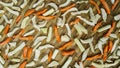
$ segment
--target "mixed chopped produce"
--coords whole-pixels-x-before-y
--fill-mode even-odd
[[[0,68],[120,68],[120,0],[0,0]]]

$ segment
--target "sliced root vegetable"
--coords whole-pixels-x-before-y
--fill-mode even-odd
[[[94,27],[93,30],[95,33],[100,26],[101,26],[102,22],[98,22]]]
[[[35,62],[33,61],[29,62],[27,65],[26,63],[26,67],[31,67],[35,66]]]
[[[116,15],[115,14],[114,18],[116,21],[120,20],[120,14]]]
[[[6,26],[4,30],[4,33],[5,35],[9,32],[10,28],[10,24],[6,24]]]
[[[109,46],[107,44],[104,48],[103,55],[103,61],[105,62],[107,60],[108,50]]]
[[[30,60],[32,56],[33,50],[33,48],[31,46],[28,50],[27,55],[28,60]]]
[[[24,9],[28,3],[28,0],[24,0],[24,2],[19,6],[23,9]]]
[[[117,22],[113,22],[112,25],[112,26],[104,36],[107,37],[111,34],[111,31],[112,33],[115,27],[115,23]]]
[[[14,28],[11,32],[7,33],[8,38],[9,37],[12,37],[13,35],[19,28]]]
[[[73,58],[70,56],[70,58],[69,56],[67,60],[61,68],[67,68],[71,62]]]
[[[114,10],[120,1],[118,0],[116,0],[112,7],[112,10]]]
[[[31,18],[27,16],[27,17],[24,18],[22,22],[21,27],[23,30],[28,24],[28,20]]]
[[[48,62],[51,62],[53,53],[51,49],[48,55]]]
[[[48,6],[50,6],[54,8],[56,12],[58,10],[58,6],[54,3],[48,3]]]
[[[66,7],[71,1],[72,0],[67,0],[66,2],[58,6],[61,7]]]
[[[52,38],[52,34],[53,30],[52,32],[52,27],[49,27],[48,36],[46,40],[48,42],[50,42]]]
[[[25,17],[30,15],[35,12],[35,9],[30,9],[26,11],[24,15]]]
[[[55,59],[59,51],[60,50],[55,49],[52,56],[52,59]]]
[[[48,20],[53,19],[57,16],[36,16],[40,19],[43,19]]]
[[[66,51],[62,51],[62,55],[66,56],[71,55],[73,55],[75,51],[76,50],[70,50]]]
[[[106,1],[104,0],[100,0],[100,1],[103,5],[106,10],[106,11],[109,15],[111,12],[109,7]]]
[[[60,9],[61,12],[64,12],[70,9],[71,8],[76,6],[76,4],[71,4],[73,5],[70,5],[64,8]]]
[[[41,61],[41,63],[46,61],[48,59],[48,55],[46,55],[41,59],[40,63]]]
[[[33,8],[37,7],[37,6],[42,4],[44,1],[45,0],[38,0],[37,2],[33,4]]]
[[[49,65],[48,63],[48,67],[55,67],[59,65],[60,64],[56,61],[52,61]]]
[[[48,9],[46,9],[39,11],[35,12],[36,15],[40,15],[46,12]]]
[[[54,26],[54,32],[57,42],[60,42],[61,40],[61,38],[59,34],[57,26]]]
[[[15,22],[17,23],[21,20],[22,16],[20,15],[16,18]]]
[[[68,47],[70,47],[73,43],[73,41],[70,41],[66,43],[59,48],[59,50],[63,50]]]
[[[66,42],[67,42],[71,39],[66,35],[62,35],[61,37],[61,41]]]
[[[84,61],[86,59],[89,52],[90,48],[87,48],[82,55],[82,57],[81,61]]]
[[[25,46],[23,49],[23,53],[22,54],[23,58],[27,58],[27,54],[29,47],[30,46]]]
[[[33,40],[34,37],[32,36],[22,36],[24,37],[19,37],[20,40]]]
[[[4,40],[5,41],[0,42],[0,46],[3,45],[5,45],[9,43],[12,38],[10,37],[9,37]]]
[[[113,42],[111,40],[108,42],[109,46],[108,52],[110,52],[111,51],[113,46]]]
[[[21,36],[25,31],[24,29],[21,29],[19,33],[18,34],[13,36],[13,38],[16,38]]]
[[[87,59],[86,60],[92,61],[90,60],[92,60],[101,58],[103,56],[101,54],[97,54],[97,55],[85,58]]]
[[[105,23],[107,19],[107,14],[105,10],[102,8],[101,9],[102,14],[101,12],[103,20]]]
[[[27,61],[24,61],[20,64],[19,68],[25,68],[25,67],[27,63]]]
[[[47,16],[52,14],[55,10],[53,8],[49,10],[42,14],[43,16]]]
[[[111,28],[111,25],[106,25],[102,27],[97,30],[99,32],[101,32],[107,30]]]
[[[32,35],[35,31],[36,30],[32,30],[24,34],[24,36]]]
[[[0,34],[1,32],[4,28],[4,26],[2,25],[0,25]]]
[[[70,22],[70,25],[73,25],[79,23],[80,19],[78,18],[77,17],[74,21]]]
[[[19,15],[19,12],[17,11],[15,11],[9,8],[10,7],[5,7],[9,12],[17,16]]]
[[[67,24],[65,24],[67,31],[68,36],[71,37],[71,33],[72,35],[70,28],[71,27]]]
[[[95,7],[97,10],[98,14],[102,13],[101,12],[98,5],[97,6],[97,2],[96,4],[93,0],[90,0],[90,3],[94,5],[95,5]]]

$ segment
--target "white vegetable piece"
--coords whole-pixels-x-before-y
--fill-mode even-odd
[[[78,16],[76,17],[81,18],[79,19],[85,22],[85,23],[91,26],[92,26],[96,25],[94,23],[89,21],[84,18],[80,17],[82,16]]]
[[[44,13],[43,16],[47,16],[52,14],[55,10],[52,8],[51,9]]]
[[[115,16],[114,15],[114,19],[117,21],[120,20],[120,14],[119,14]]]
[[[117,35],[115,34],[110,34],[110,37],[115,38],[117,38]]]
[[[46,55],[41,59],[40,63],[41,61],[41,63],[46,61],[48,59],[48,55]]]
[[[1,55],[0,57],[0,61],[3,65],[5,62],[5,61]]]
[[[117,39],[114,43],[112,48],[111,53],[114,51],[119,42],[119,39]]]
[[[64,23],[62,19],[58,17],[57,22],[57,27],[63,27],[64,25]]]
[[[35,54],[34,61],[38,61],[39,59],[40,54],[40,50],[36,49],[35,52]]]
[[[87,1],[77,1],[76,3],[78,4],[87,3],[89,2]]]
[[[117,50],[117,56],[120,56],[120,50]]]
[[[52,37],[52,31],[53,33],[52,28],[53,27],[49,27],[48,37],[47,37],[46,41],[49,42],[50,42]]]
[[[68,67],[71,62],[73,58],[70,56],[70,58],[69,56],[67,60],[61,68],[68,68]]]
[[[8,68],[18,68],[20,64],[19,62],[18,64],[10,65],[9,64]]]
[[[75,42],[78,46],[81,51],[81,52],[85,51],[85,49],[78,39],[76,37],[74,40]]]
[[[103,21],[106,22],[107,18],[107,14],[105,10],[106,9],[101,8],[101,12]]]
[[[52,61],[49,65],[48,63],[48,67],[54,67],[59,65],[60,64],[56,61]]]
[[[53,48],[55,47],[50,44],[46,44],[42,46],[41,46],[38,48],[39,50],[51,48]]]
[[[37,22],[39,23],[38,27],[41,27],[39,28],[44,27],[45,27],[48,21],[43,21],[41,22]]]
[[[19,12],[17,11],[15,11],[7,7],[4,7],[8,10],[7,11],[17,16],[19,15]]]
[[[46,34],[47,34],[47,32],[48,28],[41,28],[41,31]]]
[[[12,24],[12,19],[8,20],[8,19],[5,15],[1,16],[5,19],[5,22],[10,24],[11,22]]]
[[[117,24],[117,28],[120,28],[120,20]]]
[[[42,41],[47,37],[45,36],[39,36],[41,37],[37,37],[34,42],[33,45],[34,46],[38,44],[38,43]]]
[[[12,0],[13,3],[16,4],[19,2],[16,0]]]
[[[45,68],[42,66],[38,66],[40,67],[35,67],[38,68]]]
[[[7,45],[5,51],[6,56],[7,55],[9,51],[10,48],[8,44]]]
[[[36,23],[36,16],[33,16],[32,21],[34,29],[35,28],[39,31],[40,31],[40,27],[39,29],[38,25],[36,25],[37,21]]]
[[[13,31],[10,32],[6,35],[9,37],[13,36],[13,34],[20,28],[14,28]]]
[[[20,7],[12,6],[11,8],[14,10],[20,11],[21,10]]]
[[[70,28],[68,24],[65,24],[67,31],[68,36],[71,37],[71,32]]]
[[[80,10],[82,11],[72,12],[70,13],[75,16],[79,14],[86,13],[90,12],[88,11],[90,10]]]
[[[35,31],[36,30],[32,30],[24,34],[24,36],[32,35]]]
[[[111,0],[111,3],[114,4],[115,0]]]
[[[35,66],[35,62],[33,61],[29,62],[27,65],[26,63],[26,67],[30,67]]]
[[[37,11],[42,8],[44,7],[45,3],[42,3],[42,5],[36,7],[35,10]]]
[[[0,1],[0,4],[4,6],[9,6],[9,7],[13,6],[13,3],[7,3]]]
[[[97,31],[100,32],[107,30],[111,28],[111,25],[108,25],[104,26],[98,29]]]
[[[22,9],[25,8],[26,4],[27,6],[28,1],[26,0],[24,0],[24,1],[20,6]]]
[[[67,6],[71,1],[72,0],[66,0],[66,2],[58,6],[61,7],[59,8]]]
[[[42,4],[44,1],[45,0],[38,0],[37,2],[33,4],[33,8],[37,7],[37,6]]]
[[[85,44],[90,43],[93,41],[93,37],[92,37],[90,38],[89,38],[85,40],[80,39],[81,42]]]
[[[28,25],[28,21],[30,18],[28,16],[24,18],[22,22],[21,27],[23,29]]]
[[[86,49],[82,55],[82,57],[81,61],[84,61],[87,57],[88,53],[90,49],[89,47],[88,49]]]
[[[55,49],[52,56],[52,60],[53,58],[54,60],[57,55],[59,51],[60,50]]]
[[[4,10],[0,10],[0,13],[4,13],[5,11]]]
[[[21,60],[17,58],[14,58],[10,60],[13,62],[20,62]]]
[[[41,42],[39,42],[36,46],[35,44],[35,48],[33,45],[34,49],[33,47],[33,53],[41,44]]]
[[[54,3],[49,3],[46,5],[53,7],[55,10],[56,12],[58,10],[58,6]]]
[[[22,42],[17,48],[12,51],[8,53],[8,56],[11,56],[15,54],[19,51],[23,49],[25,45],[25,42]]]
[[[0,62],[0,68],[4,68],[4,67]]]
[[[84,68],[83,64],[82,63],[81,61],[79,65],[78,66],[77,61],[74,66],[76,67],[74,68]]]
[[[11,48],[16,47],[16,42],[11,42],[9,43],[10,47]]]
[[[71,39],[66,35],[62,35],[61,37],[61,41],[66,42],[67,42]]]
[[[4,28],[4,26],[2,25],[0,25],[0,33]]]

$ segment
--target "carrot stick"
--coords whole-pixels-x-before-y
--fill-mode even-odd
[[[96,3],[92,0],[90,0],[90,3],[94,5],[95,5],[95,6],[99,15],[101,12],[97,4],[98,3]]]
[[[48,9],[44,9],[44,10],[36,12],[35,14],[38,15],[45,13],[47,10]]]
[[[103,61],[106,61],[108,52],[108,46],[107,44],[104,48],[103,57]]]
[[[4,32],[5,36],[9,31],[10,27],[10,24],[7,24],[5,28]]]
[[[71,50],[69,51],[62,51],[62,55],[66,56],[71,55],[75,52],[75,50]]]
[[[111,40],[108,42],[109,46],[108,52],[110,52],[111,51],[113,46],[113,42]]]
[[[20,14],[16,19],[15,22],[18,23],[22,17]]]
[[[86,58],[86,60],[90,60],[88,61],[92,60],[101,58],[103,56],[101,54],[97,54],[97,55],[90,57]]]
[[[28,60],[30,60],[31,56],[32,56],[33,48],[31,46],[28,50],[27,55]]]
[[[25,68],[25,67],[27,63],[27,61],[24,61],[20,64],[19,68]]]
[[[74,41],[70,41],[66,43],[59,48],[59,50],[62,50],[66,48],[67,47],[71,46],[73,42]]]
[[[98,22],[94,27],[93,30],[95,33],[100,26],[101,26],[102,22]]]
[[[60,42],[61,40],[60,36],[58,32],[57,26],[54,26],[54,32],[57,42]]]
[[[70,5],[64,8],[60,9],[61,12],[64,12],[77,5],[75,4],[71,4],[73,5]]]
[[[3,57],[5,60],[8,60],[8,55],[4,54]]]
[[[22,28],[18,34],[13,36],[13,38],[19,37],[21,35],[26,31],[23,29]]]
[[[51,49],[48,55],[48,62],[50,62],[52,58],[52,55],[53,53]]]
[[[70,23],[70,25],[72,25],[77,24],[80,20],[81,19],[77,18],[75,20]]]
[[[119,2],[119,0],[116,0],[112,7],[112,9],[113,11],[118,4]]]
[[[20,40],[31,40],[35,37],[31,36],[27,36],[23,37],[19,37]]]
[[[106,10],[107,13],[110,14],[110,9],[108,5],[105,0],[100,0]]]
[[[8,37],[8,38],[1,42],[0,41],[0,45],[5,45],[9,43],[11,39],[11,37]]]
[[[23,53],[22,54],[23,58],[27,58],[27,54],[29,47],[27,46],[26,45],[23,49]]]
[[[30,9],[26,11],[24,15],[25,17],[30,15],[35,12],[35,9]]]
[[[115,21],[114,23],[113,21],[112,26],[105,35],[105,37],[108,37],[114,29],[115,27]]]
[[[49,20],[55,18],[57,16],[36,16],[40,19],[42,19]]]

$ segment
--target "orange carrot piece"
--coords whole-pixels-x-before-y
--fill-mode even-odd
[[[28,50],[27,55],[28,60],[30,60],[31,56],[32,56],[33,48],[31,46]]]
[[[108,52],[110,52],[111,51],[113,46],[113,42],[111,40],[108,42],[109,46]]]
[[[108,37],[114,29],[115,27],[115,21],[114,23],[113,21],[112,26],[105,35],[105,37]]]
[[[60,42],[61,40],[60,36],[58,32],[57,26],[54,26],[54,32],[57,42]]]
[[[52,59],[52,57],[53,53],[51,49],[48,55],[48,61],[49,63]]]
[[[31,40],[35,37],[31,36],[27,36],[23,37],[19,37],[20,40]]]
[[[112,9],[113,11],[118,4],[120,0],[116,0],[112,7]]]
[[[97,4],[98,3],[96,3],[92,0],[90,0],[90,3],[94,5],[95,5],[96,8],[99,15],[101,13],[100,9]]]
[[[4,54],[3,57],[5,60],[8,60],[8,55]]]
[[[8,38],[1,42],[0,41],[0,45],[5,45],[9,43],[11,39],[11,37],[8,37]]]
[[[23,53],[22,54],[23,58],[27,58],[27,54],[29,47],[27,46],[26,45],[23,49]]]
[[[49,20],[55,18],[57,16],[36,16],[40,19],[42,19]]]
[[[108,52],[108,46],[107,44],[104,48],[103,55],[103,61],[106,61]]]
[[[77,18],[75,20],[70,23],[70,25],[72,25],[77,24],[80,20],[81,19]]]
[[[48,9],[44,9],[44,10],[36,12],[35,14],[38,15],[45,13],[47,10]]]
[[[91,61],[92,60],[101,58],[103,56],[101,54],[97,54],[97,55],[90,57],[88,57],[85,59]]]
[[[71,46],[73,42],[74,41],[70,41],[64,44],[64,45],[59,48],[59,50],[62,50],[66,48],[67,47]]]
[[[62,51],[62,55],[66,56],[71,55],[75,52],[75,50],[71,50],[69,51]]]
[[[24,61],[20,64],[19,68],[25,68],[25,67],[27,63],[27,61]]]
[[[109,15],[110,13],[111,12],[109,7],[105,0],[100,0],[106,10],[106,11]]]
[[[35,9],[30,9],[26,11],[24,15],[24,16],[28,16],[35,12]]]
[[[98,22],[94,27],[93,30],[95,33],[100,26],[101,26],[102,22]]]
[[[15,22],[18,23],[22,17],[20,14],[16,19]]]
[[[13,36],[13,38],[15,38],[20,36],[26,31],[23,29],[22,28],[18,34]]]
[[[75,4],[71,4],[73,5],[70,5],[64,8],[60,9],[61,12],[64,12],[77,5]]]
[[[9,31],[10,27],[10,24],[7,24],[5,28],[4,32],[5,36]]]

